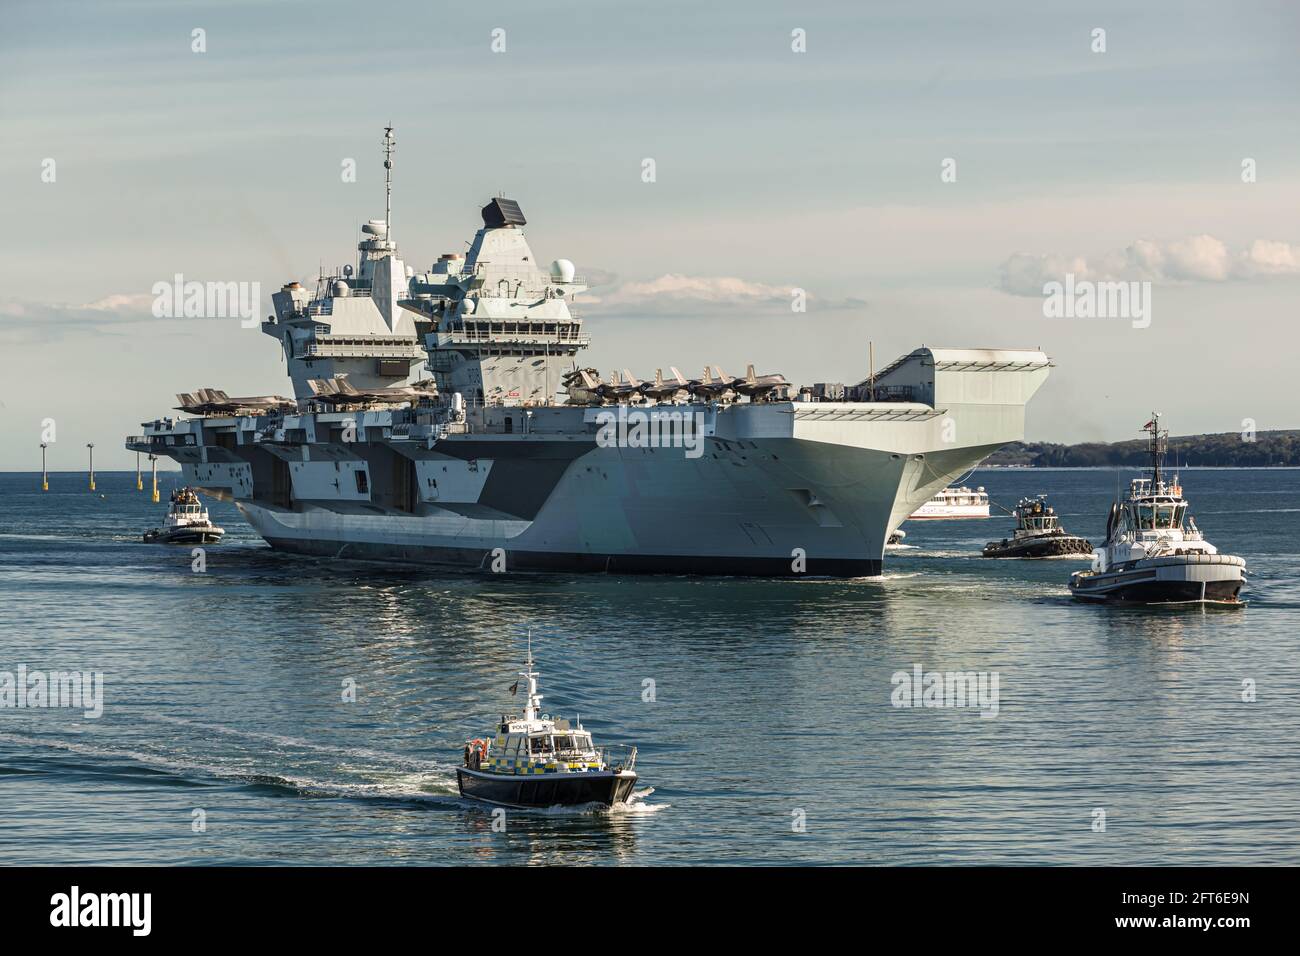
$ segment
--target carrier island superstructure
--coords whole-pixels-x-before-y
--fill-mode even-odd
[[[793,386],[778,375],[728,376],[716,365],[689,379],[673,369],[642,381],[626,371],[605,380],[577,358],[590,340],[571,303],[587,287],[566,259],[541,268],[524,235],[525,218],[517,202],[498,196],[481,208],[483,224],[464,254],[445,254],[425,273],[406,267],[391,236],[391,213],[363,225],[357,262],[320,277],[314,290],[292,281],[273,296],[274,312],[261,327],[283,347],[294,394],[233,397],[213,387],[179,395],[181,416],[147,422],[126,448],[176,459],[188,484],[235,505],[273,548],[310,555],[447,564],[500,571],[557,570],[723,574],[866,576],[880,574],[886,538],[918,507],[1002,445],[1022,439],[1025,404],[1049,375],[1050,359],[1037,350],[918,348],[850,388]],[[391,198],[392,131],[383,142]]]

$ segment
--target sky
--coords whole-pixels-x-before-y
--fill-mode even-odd
[[[174,393],[215,386],[236,395],[290,392],[277,341],[232,319],[154,319],[152,285],[173,278],[261,283],[263,316],[280,284],[353,259],[359,223],[383,215],[382,127],[396,127],[393,234],[407,263],[424,270],[441,252],[465,250],[486,199],[501,192],[521,202],[538,259],[570,258],[596,285],[577,303],[593,341],[586,364],[652,377],[656,367],[778,370],[797,383],[865,379],[870,341],[878,366],[919,346],[1044,348],[1057,367],[1026,413],[1029,440],[1074,442],[1133,438],[1154,409],[1177,434],[1300,427],[1296,318],[1300,294],[1300,5],[1284,2],[726,2],[383,3],[277,2],[6,2],[0,41],[0,358],[0,471],[37,469],[44,422],[53,419],[52,470],[80,469],[90,440],[100,469],[134,467],[120,440],[175,405]],[[1146,318],[1049,315],[1043,287],[1067,274],[1086,282],[1150,283]],[[792,289],[806,291],[806,312],[792,311]]]

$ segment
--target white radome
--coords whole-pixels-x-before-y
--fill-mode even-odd
[[[572,261],[565,259],[557,259],[551,265],[550,270],[552,278],[557,282],[562,283],[571,283],[574,278],[576,269]]]

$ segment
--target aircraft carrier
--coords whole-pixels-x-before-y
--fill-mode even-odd
[[[392,130],[385,131],[386,217],[363,224],[355,262],[320,277],[313,290],[291,281],[273,296],[274,313],[261,326],[283,349],[294,394],[233,397],[214,387],[180,394],[177,416],[147,422],[125,447],[178,461],[186,483],[235,505],[274,549],[321,556],[446,564],[493,571],[561,570],[719,574],[870,576],[881,574],[886,538],[918,507],[1002,445],[1022,439],[1025,404],[1049,375],[1050,359],[1037,350],[918,348],[854,385],[793,385],[777,374],[729,376],[713,365],[691,380],[672,368],[641,380],[625,370],[607,380],[577,360],[590,339],[570,303],[588,287],[566,259],[541,269],[524,235],[526,220],[518,203],[498,196],[481,208],[482,224],[466,252],[444,254],[424,273],[405,265],[391,236]]]

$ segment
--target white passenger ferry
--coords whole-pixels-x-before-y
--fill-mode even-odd
[[[990,517],[988,494],[982,486],[973,490],[963,486],[945,488],[909,516],[908,520],[935,519],[973,519]]]

